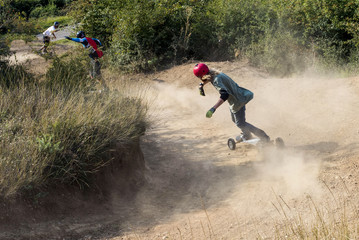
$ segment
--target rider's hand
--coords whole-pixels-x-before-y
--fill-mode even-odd
[[[201,96],[205,96],[205,93],[203,87],[203,85],[205,84],[201,83],[199,85],[199,92]]]
[[[65,36],[66,39],[71,40],[71,38],[67,36]]]
[[[211,109],[207,111],[206,116],[207,118],[211,118],[216,109],[212,107]]]

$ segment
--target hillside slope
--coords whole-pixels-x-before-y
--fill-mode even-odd
[[[247,106],[247,121],[265,130],[273,138],[281,136],[288,146],[283,150],[265,149],[261,150],[248,146],[240,146],[234,152],[228,149],[226,143],[228,138],[237,135],[240,131],[231,121],[227,103],[223,104],[210,119],[205,118],[205,113],[219,98],[211,85],[205,85],[206,97],[200,96],[197,89],[198,81],[192,74],[193,62],[148,75],[127,76],[134,82],[140,83],[138,87],[144,89],[143,96],[150,104],[150,118],[153,124],[141,141],[141,147],[146,162],[145,185],[135,191],[121,191],[116,184],[112,189],[109,202],[104,204],[108,211],[101,214],[97,212],[86,218],[69,217],[38,222],[23,227],[23,237],[50,239],[257,239],[272,239],[276,236],[304,236],[319,225],[340,229],[340,223],[345,223],[353,232],[358,210],[357,201],[358,197],[359,119],[359,78],[336,78],[328,76],[305,76],[289,78],[272,78],[242,62],[209,62],[209,66],[223,71],[240,85],[253,91],[255,96]],[[121,88],[122,80],[111,78],[111,86]]]
[[[199,96],[197,88],[198,82],[192,74],[193,63],[175,67],[153,75],[153,89],[158,94],[157,99],[152,105],[155,125],[148,133],[142,146],[149,169],[148,173],[149,185],[137,195],[135,208],[139,211],[134,222],[129,219],[129,228],[124,235],[131,239],[205,239],[253,239],[257,237],[272,239],[275,235],[284,237],[286,232],[294,234],[289,227],[300,229],[307,228],[308,233],[319,223],[316,207],[328,226],[343,221],[349,224],[350,220],[355,217],[358,181],[357,170],[359,135],[359,87],[358,78],[338,78],[308,75],[301,77],[282,79],[271,78],[243,63],[233,62],[211,62],[209,66],[222,70],[242,86],[252,90],[256,96],[247,106],[247,121],[262,128],[273,138],[280,136],[284,138],[287,148],[282,151],[268,149],[260,151],[243,146],[232,152],[226,146],[226,140],[240,132],[231,121],[227,105],[223,105],[216,111],[212,119],[205,119],[205,112],[218,100],[218,95],[209,84],[205,86],[206,97]],[[348,214],[344,220],[339,217]]]

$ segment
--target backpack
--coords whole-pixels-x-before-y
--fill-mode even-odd
[[[103,55],[103,53],[100,49],[99,51],[96,43],[92,38],[90,38],[86,37],[86,39],[89,44],[96,52],[98,56],[98,58],[101,58]]]

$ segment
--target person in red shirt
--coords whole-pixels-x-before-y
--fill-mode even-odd
[[[89,56],[91,59],[91,65],[92,65],[90,73],[91,78],[100,78],[101,76],[101,66],[99,61],[98,60],[103,56],[103,52],[97,48],[103,44],[98,40],[99,39],[86,37],[85,32],[81,31],[78,31],[76,37],[78,38],[73,38],[66,36],[64,37],[67,39],[73,41],[78,42],[82,44],[84,48],[89,49]]]

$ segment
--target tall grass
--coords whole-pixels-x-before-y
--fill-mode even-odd
[[[94,87],[95,82],[89,78],[89,69],[90,65],[88,57],[83,54],[81,54],[74,58],[69,58],[65,59],[55,58],[51,66],[48,70],[45,76],[46,80],[44,84],[53,91],[60,91],[64,93],[78,92],[79,91],[85,92]]]
[[[307,196],[307,209],[306,213],[297,212],[296,208],[284,207],[287,204],[284,199],[277,199],[277,203],[273,204],[283,219],[275,225],[276,234],[274,239],[357,239],[359,230],[357,221],[358,217],[358,208],[356,205],[356,198],[352,196],[333,196],[333,200],[324,203],[320,203],[314,200],[311,196]]]
[[[140,98],[130,97],[119,91],[97,92],[91,92],[78,88],[66,91],[60,91],[54,90],[65,88],[62,84],[53,84],[49,86],[46,81],[42,84],[17,87],[4,87],[0,83],[0,194],[8,196],[18,193],[28,188],[35,188],[50,184],[77,184],[81,187],[91,186],[91,181],[93,174],[110,161],[109,154],[114,148],[121,147],[125,148],[129,144],[136,142],[146,128],[146,106]],[[78,78],[78,86],[84,79]],[[67,76],[69,72],[64,71],[62,75]],[[63,64],[60,59],[56,64]],[[81,68],[76,70],[84,71]]]
[[[16,65],[10,66],[8,62],[9,61],[1,61],[0,59],[0,86],[4,88],[8,88],[19,87],[20,85],[27,84],[31,84],[35,82],[36,82],[36,80],[33,76],[32,74],[28,73],[24,67],[20,65]]]

